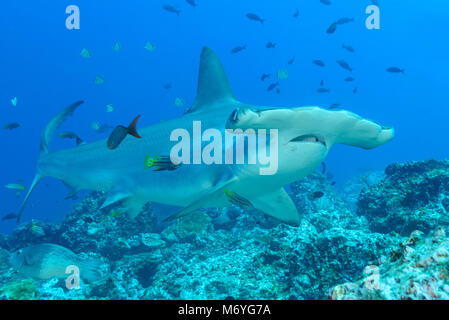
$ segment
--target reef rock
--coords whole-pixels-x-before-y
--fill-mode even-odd
[[[392,164],[385,169],[386,178],[380,182],[362,190],[358,203],[358,214],[367,218],[371,230],[375,232],[388,233],[393,231],[406,236],[414,230],[419,230],[426,233],[440,225],[449,225],[449,161],[428,160],[419,162],[409,162],[402,164]]]

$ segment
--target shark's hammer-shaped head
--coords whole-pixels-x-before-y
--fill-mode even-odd
[[[346,111],[331,111],[316,107],[282,108],[264,108],[249,106],[233,110],[226,124],[227,129],[239,129],[246,130],[250,128],[255,130],[262,129],[278,129],[278,154],[279,162],[278,175],[285,175],[290,180],[294,181],[313,171],[324,159],[331,147],[339,143],[369,149],[385,144],[393,138],[394,132],[392,128],[383,127],[372,121],[364,119],[353,113]]]

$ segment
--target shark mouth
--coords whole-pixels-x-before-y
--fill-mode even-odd
[[[310,135],[302,135],[294,138],[289,141],[290,142],[302,142],[319,143],[321,144],[325,147],[327,147],[324,138],[320,137],[321,136],[314,135],[308,134]]]

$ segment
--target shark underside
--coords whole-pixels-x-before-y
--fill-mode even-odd
[[[247,204],[288,224],[297,225],[301,220],[301,215],[283,188],[287,184],[302,178],[312,172],[321,164],[333,144],[344,144],[369,149],[385,144],[393,138],[394,132],[392,128],[385,127],[347,111],[333,111],[313,107],[277,108],[251,105],[240,102],[233,95],[221,63],[213,51],[205,46],[201,54],[197,96],[195,102],[182,117],[162,122],[139,130],[141,139],[125,139],[118,148],[111,150],[106,147],[106,139],[50,153],[48,146],[52,136],[62,123],[81,105],[82,101],[76,102],[59,113],[48,123],[42,135],[37,173],[19,212],[18,221],[33,190],[43,177],[53,177],[61,180],[69,187],[71,196],[80,190],[94,190],[107,192],[107,198],[102,207],[121,201],[131,217],[136,216],[148,201],[184,207],[170,219],[187,215],[201,208],[230,206],[237,202]],[[260,165],[242,164],[184,164],[175,170],[144,170],[144,159],[149,155],[169,155],[174,144],[170,139],[173,130],[183,128],[193,135],[193,121],[200,121],[202,130],[215,129],[221,132],[238,129],[278,129],[278,161],[276,174],[260,175]]]

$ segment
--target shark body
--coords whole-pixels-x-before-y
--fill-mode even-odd
[[[205,46],[201,55],[197,95],[195,102],[182,117],[159,123],[139,130],[142,139],[125,139],[117,149],[111,150],[106,147],[106,139],[51,153],[48,148],[51,137],[66,118],[73,113],[82,102],[78,102],[66,108],[53,118],[45,128],[41,141],[41,151],[37,168],[37,173],[18,215],[19,219],[33,190],[41,179],[49,176],[62,180],[70,189],[72,194],[84,189],[108,192],[104,207],[121,200],[131,217],[136,216],[148,201],[185,207],[170,218],[182,217],[200,208],[231,206],[227,194],[230,190],[248,201],[254,207],[288,224],[297,225],[301,220],[301,215],[283,188],[287,184],[295,181],[314,171],[321,163],[333,145],[339,143],[370,149],[392,140],[394,133],[393,129],[384,127],[346,111],[330,111],[316,107],[276,108],[250,105],[238,101],[233,95],[221,63],[213,51]],[[182,128],[192,133],[192,121],[201,121],[202,130],[213,128],[223,132],[227,129],[279,129],[278,169],[275,175],[260,175],[258,165],[214,164],[210,165],[202,164],[183,165],[173,171],[160,171],[144,170],[144,159],[146,155],[169,155],[174,143],[169,138],[174,129]]]

